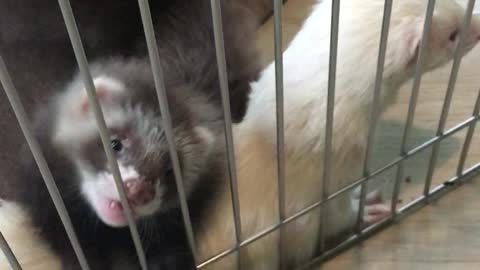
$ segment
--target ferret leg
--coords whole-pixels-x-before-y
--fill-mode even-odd
[[[363,220],[365,225],[368,226],[378,222],[389,216],[391,213],[390,209],[379,191],[374,191],[367,194],[365,202],[365,206]]]

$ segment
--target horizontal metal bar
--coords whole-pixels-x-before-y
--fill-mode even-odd
[[[8,72],[3,58],[0,55],[0,81],[10,103],[33,156],[57,211],[79,262],[82,269],[86,270],[90,269],[84,253],[75,232],[70,218],[64,203],[48,165],[39,143],[33,134],[30,121],[21,102],[16,89]]]
[[[175,143],[172,121],[167,98],[162,65],[160,59],[149,5],[148,0],[138,0],[148,49],[157,96],[162,117],[162,125],[168,145],[170,157],[172,164],[175,180],[177,190],[186,234],[189,246],[195,261],[196,261],[196,247],[192,223],[189,211],[188,203],[184,185],[183,177],[181,169],[178,155]]]
[[[14,270],[22,270],[22,268],[16,257],[8,244],[8,243],[1,232],[0,233],[0,248],[4,254],[6,258],[9,263],[10,267]]]
[[[405,217],[412,212],[418,210],[427,205],[426,197],[422,195],[418,198],[400,209],[395,220],[393,216],[369,227],[362,231],[361,234],[356,234],[330,250],[329,250],[309,263],[297,269],[298,270],[305,270],[317,265],[322,262],[337,255],[342,252],[352,247],[362,241],[385,229],[395,221]],[[437,198],[446,193],[458,187],[462,183],[469,180],[480,173],[480,163],[465,171],[461,177],[456,176],[449,180],[453,185],[440,185],[433,189],[430,195],[432,199]]]
[[[127,220],[138,257],[142,270],[147,270],[147,266],[145,254],[141,242],[136,223],[133,217],[131,208],[127,200],[121,176],[116,159],[110,145],[110,135],[106,125],[102,110],[96,95],[96,89],[90,73],[87,59],[80,36],[69,0],[58,0],[66,27],[79,68],[80,72],[87,94],[89,102],[93,110],[100,136],[107,158],[110,170],[113,176],[116,187],[120,196],[121,202],[125,216]]]
[[[274,231],[280,227],[290,223],[307,214],[344,193],[354,189],[363,183],[393,167],[399,163],[421,152],[426,149],[434,143],[435,143],[451,136],[468,126],[475,121],[480,121],[480,114],[475,117],[472,117],[460,124],[444,133],[442,136],[438,136],[433,138],[427,142],[409,151],[403,156],[396,159],[387,165],[371,173],[369,178],[364,177],[346,186],[328,197],[326,201],[321,200],[316,202],[287,218],[281,224],[277,224],[241,242],[239,247],[242,247],[257,240]],[[238,248],[233,248],[228,251],[224,251],[208,259],[203,263],[201,265],[202,267],[208,264],[218,260],[236,251]]]

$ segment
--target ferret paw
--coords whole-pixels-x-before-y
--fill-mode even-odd
[[[365,226],[369,226],[378,222],[390,216],[391,212],[389,207],[384,203],[380,203],[382,204],[376,204],[365,206],[363,219]]]
[[[363,217],[364,225],[369,226],[378,222],[388,217],[391,213],[389,206],[387,205],[382,197],[381,193],[377,191],[374,191],[367,194],[365,202],[364,215]]]

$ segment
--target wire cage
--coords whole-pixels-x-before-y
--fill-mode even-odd
[[[232,121],[230,115],[227,75],[221,17],[220,0],[211,0],[211,4],[218,68],[224,113],[229,170],[236,234],[236,245],[228,250],[219,251],[217,255],[205,261],[197,261],[197,268],[201,269],[245,247],[275,231],[279,231],[282,238],[282,228],[308,213],[323,207],[330,200],[360,187],[359,218],[363,215],[362,210],[365,203],[369,181],[378,177],[389,171],[394,178],[391,194],[391,216],[384,220],[367,228],[357,227],[354,235],[332,248],[325,248],[323,236],[321,241],[322,254],[304,268],[320,263],[391,224],[405,215],[417,209],[469,179],[480,172],[480,161],[467,168],[467,157],[473,141],[476,125],[480,118],[480,92],[476,97],[474,109],[470,116],[448,129],[447,121],[462,60],[462,49],[456,50],[448,82],[446,93],[436,131],[434,135],[412,147],[410,143],[419,96],[422,77],[421,69],[426,52],[428,42],[422,42],[418,57],[418,61],[398,154],[386,163],[379,166],[373,164],[376,131],[379,124],[379,102],[390,20],[393,0],[385,0],[384,11],[376,76],[373,107],[370,112],[369,133],[362,177],[343,188],[331,194],[325,191],[321,194],[322,199],[292,216],[285,216],[285,174],[283,92],[282,1],[274,0],[274,47],[276,83],[278,188],[278,207],[281,218],[276,225],[248,239],[243,239],[241,234],[235,160],[233,146]],[[118,188],[140,264],[143,270],[147,269],[146,259],[138,231],[126,198],[118,165],[109,146],[109,136],[104,117],[95,93],[95,88],[69,0],[59,0],[59,4],[87,93],[89,101],[92,105],[103,144]],[[83,270],[91,269],[82,249],[41,148],[34,136],[26,113],[9,74],[8,69],[0,55],[0,81],[17,118],[27,142],[32,152],[62,221],[80,264]],[[155,38],[148,0],[138,0],[159,102],[165,132],[169,145],[183,217],[190,247],[195,255],[196,245],[178,158],[175,148],[171,121],[162,73],[162,67]],[[334,104],[337,56],[338,28],[340,12],[340,0],[333,0],[332,15],[328,101],[326,116],[326,133],[323,181],[325,188],[330,182],[332,162],[331,154]],[[462,146],[455,176],[449,179],[443,179],[442,184],[434,186],[435,171],[442,142],[460,132],[467,132]],[[406,178],[408,161],[427,151],[430,153],[426,168],[426,175],[422,194],[408,203],[400,205],[401,187]],[[4,236],[0,231],[0,247],[13,270],[22,269]],[[423,36],[428,37],[436,1],[428,0]],[[468,26],[474,12],[475,0],[469,0],[464,26]],[[326,211],[322,211],[322,221],[326,218]],[[279,241],[281,254],[283,241]]]

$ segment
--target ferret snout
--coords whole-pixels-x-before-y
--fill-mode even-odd
[[[128,180],[124,182],[124,185],[127,199],[131,205],[140,206],[152,201],[155,195],[155,189],[152,183],[137,179],[132,180]]]

